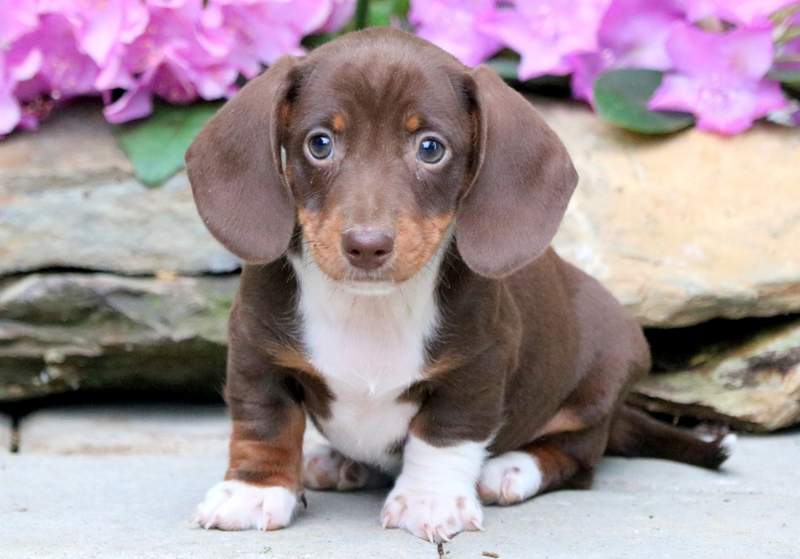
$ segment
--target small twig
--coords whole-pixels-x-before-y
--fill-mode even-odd
[[[482,551],[482,556],[494,559],[499,559],[500,556],[497,553],[485,551],[483,553]]]

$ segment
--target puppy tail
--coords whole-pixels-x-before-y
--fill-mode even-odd
[[[722,434],[706,440],[690,432],[659,421],[643,412],[628,405],[623,405],[612,423],[606,454],[629,457],[646,457],[657,458],[680,462],[711,469],[718,469],[731,455],[737,437],[733,434]]]

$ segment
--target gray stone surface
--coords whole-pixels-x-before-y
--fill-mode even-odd
[[[162,271],[195,274],[210,272],[228,272],[238,268],[239,261],[219,245],[207,231],[197,213],[185,175],[179,175],[167,187],[148,189],[132,179],[102,185],[62,187],[30,192],[11,193],[9,197],[0,199],[0,273],[6,274],[58,267],[78,268],[132,274],[152,274]]]
[[[684,415],[722,422],[751,431],[771,431],[800,423],[800,319],[784,320],[760,330],[730,346],[718,343],[705,347],[690,357],[690,366],[665,373],[651,374],[636,386],[634,395],[636,403],[653,411],[680,416]]]
[[[308,495],[309,507],[289,529],[271,533],[205,531],[189,527],[187,518],[208,487],[220,479],[225,467],[224,449],[189,455],[139,453],[74,452],[69,455],[26,452],[23,421],[23,452],[0,456],[3,489],[0,494],[0,559],[29,559],[91,557],[197,559],[226,557],[294,559],[303,558],[438,558],[437,548],[397,530],[385,531],[377,524],[383,492],[338,494],[313,492]],[[702,557],[706,559],[756,558],[796,559],[800,529],[800,488],[797,465],[800,461],[800,431],[765,437],[746,436],[723,472],[717,473],[663,461],[606,459],[600,468],[594,490],[554,492],[512,508],[487,508],[485,533],[461,534],[443,548],[446,559],[482,558],[485,551],[504,559],[645,558]],[[157,409],[136,414],[151,419],[118,426],[135,432],[156,425]],[[184,436],[188,414],[173,412],[178,427],[163,426],[166,436]],[[63,423],[62,434],[89,427],[74,418]],[[226,425],[218,409],[207,418],[208,425]],[[96,440],[106,440],[115,429],[112,419]],[[52,415],[51,437],[60,436]],[[204,430],[192,430],[192,437]]]
[[[11,418],[6,415],[0,414],[0,455],[9,452],[11,445],[11,437],[12,427]]]
[[[227,317],[238,277],[171,278],[131,278],[102,274],[34,274],[0,282],[0,401],[85,389],[170,390],[216,393],[223,380]]]
[[[120,406],[48,408],[25,417],[20,426],[20,452],[26,454],[95,455],[99,456],[118,455],[204,456],[225,454],[230,434],[230,423],[224,406],[198,406],[157,404]]]
[[[796,240],[800,235],[797,204],[800,169],[796,164],[800,137],[793,129],[762,125],[732,139],[693,130],[663,138],[649,138],[623,132],[603,122],[581,104],[536,100],[537,106],[569,147],[582,179],[555,244],[564,256],[603,281],[644,324],[656,326],[690,325],[715,317],[767,316],[800,310],[800,259],[796,258]],[[162,270],[191,274],[235,269],[237,261],[211,238],[198,218],[183,174],[159,189],[146,189],[133,179],[131,167],[117,146],[96,105],[84,105],[61,111],[35,134],[16,134],[0,144],[0,274],[58,266],[150,275]]]
[[[32,192],[65,186],[88,186],[126,179],[132,176],[133,170],[127,158],[119,148],[112,134],[112,126],[104,122],[99,102],[75,102],[68,108],[59,110],[36,131],[16,133],[0,142],[0,198],[26,192]]]
[[[185,174],[178,175],[161,188],[149,189],[134,180],[131,165],[118,146],[98,107],[90,102],[61,111],[37,132],[15,134],[0,144],[0,275],[56,267],[81,268],[130,274],[152,274],[168,271],[190,274],[231,271],[238,267],[239,261],[213,240],[197,214]]]

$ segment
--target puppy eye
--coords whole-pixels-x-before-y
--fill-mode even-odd
[[[323,160],[329,157],[332,153],[333,140],[326,134],[315,134],[308,139],[308,148],[311,155],[316,159]]]
[[[443,144],[437,140],[429,137],[430,138],[425,138],[420,142],[418,150],[418,159],[427,164],[435,164],[442,160],[445,154],[445,148]]]

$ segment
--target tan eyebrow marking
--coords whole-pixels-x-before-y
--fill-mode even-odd
[[[335,133],[340,133],[344,130],[346,125],[346,121],[344,115],[340,113],[335,113],[332,117],[331,122],[332,128]]]
[[[405,128],[408,133],[413,133],[420,129],[422,124],[422,120],[420,116],[416,114],[413,114],[407,118],[405,122]]]

